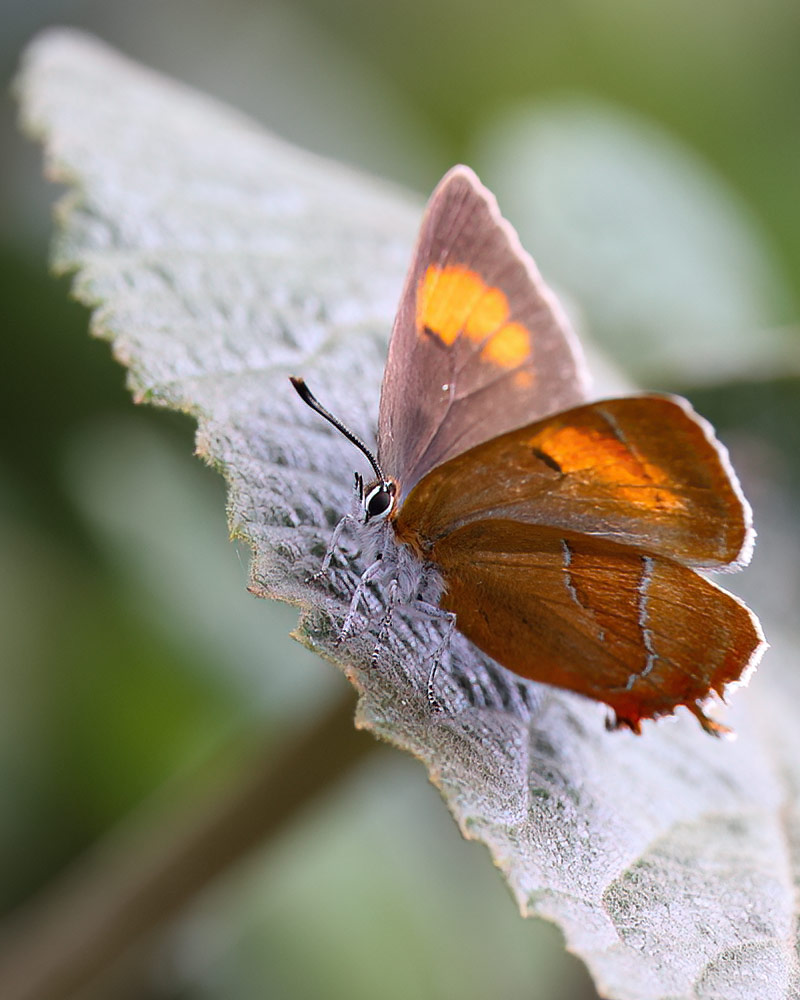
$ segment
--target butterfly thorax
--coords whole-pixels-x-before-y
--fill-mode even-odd
[[[355,526],[364,562],[368,567],[380,562],[380,571],[375,576],[375,580],[386,584],[395,581],[401,603],[406,604],[421,599],[437,605],[443,589],[441,576],[434,564],[424,558],[418,546],[411,546],[397,536],[390,516],[380,518],[372,517],[365,520],[362,514]]]
[[[416,559],[424,561],[431,559],[430,552],[431,545],[429,540],[425,540],[421,534],[412,528],[405,519],[398,519],[396,515],[391,519],[391,524],[396,541],[411,551]]]

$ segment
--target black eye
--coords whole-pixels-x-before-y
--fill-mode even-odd
[[[366,504],[366,511],[369,517],[377,517],[386,512],[392,504],[392,497],[388,490],[381,489],[373,492]]]

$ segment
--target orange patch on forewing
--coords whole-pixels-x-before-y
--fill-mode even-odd
[[[482,340],[500,327],[508,317],[509,311],[507,299],[503,292],[496,288],[484,286],[485,289],[467,318],[464,332],[470,339],[478,341]]]
[[[419,331],[429,330],[448,345],[452,344],[464,329],[473,311],[488,290],[478,275],[466,269],[450,266],[441,269],[431,264],[427,269],[417,293],[417,327]]]
[[[667,473],[657,465],[646,461],[633,454],[622,441],[591,428],[564,426],[557,426],[545,429],[530,439],[529,444],[553,458],[565,474],[591,470],[592,480],[606,483],[621,498],[640,505],[663,509],[681,509],[685,503],[667,488],[671,482]]]
[[[523,363],[530,353],[530,336],[528,330],[519,323],[511,322],[503,325],[487,342],[481,352],[481,357],[495,364],[505,368],[513,368]]]
[[[452,264],[442,268],[430,264],[419,286],[417,297],[417,327],[420,332],[430,331],[449,347],[461,335],[474,342],[486,342],[481,352],[481,358],[502,368],[514,368],[523,363],[530,353],[530,333],[522,324],[508,321],[510,309],[506,295],[498,288],[487,285],[476,272]]]

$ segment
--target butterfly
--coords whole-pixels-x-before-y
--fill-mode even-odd
[[[567,689],[610,706],[613,726],[641,732],[641,722],[687,707],[710,734],[728,732],[702,710],[710,695],[748,677],[766,646],[757,617],[738,599],[699,574],[698,570],[733,570],[748,564],[754,541],[751,513],[725,451],[707,422],[682,397],[652,394],[591,401],[581,348],[561,308],[490,193],[467,166],[456,166],[444,176],[428,202],[392,332],[380,398],[376,455],[319,402],[301,378],[291,377],[299,396],[363,451],[375,476],[368,484],[357,473],[354,514],[367,562],[342,630],[347,635],[370,583],[384,587],[387,604],[384,629],[397,605],[443,619],[443,646],[455,628],[502,666],[521,677]],[[322,567],[326,571],[348,515],[337,526]],[[433,675],[442,647],[435,653],[428,694],[434,707]]]

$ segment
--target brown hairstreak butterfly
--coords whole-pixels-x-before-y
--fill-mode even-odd
[[[441,180],[427,206],[391,338],[381,393],[376,456],[316,400],[301,378],[291,379],[300,396],[364,452],[376,477],[366,484],[356,475],[357,522],[367,564],[342,629],[347,634],[369,583],[385,587],[388,612],[398,603],[444,619],[444,645],[454,627],[502,666],[522,677],[568,689],[610,705],[618,725],[639,732],[641,720],[666,715],[686,705],[708,732],[719,734],[726,728],[704,715],[702,702],[747,675],[766,647],[758,620],[743,603],[695,571],[739,568],[749,561],[753,543],[751,514],[725,452],[708,424],[681,397],[646,395],[589,402],[581,350],[560,308],[489,192],[468,167],[456,166]],[[327,569],[345,521],[336,529],[322,567]],[[428,691],[433,705],[433,675],[442,647],[434,654]]]

